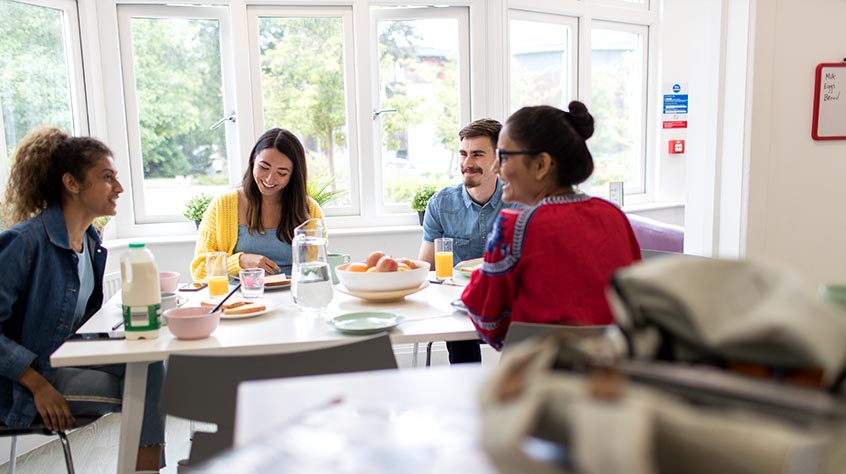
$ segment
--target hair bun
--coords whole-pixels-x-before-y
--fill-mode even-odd
[[[576,132],[585,140],[589,139],[594,134],[594,118],[588,111],[587,107],[581,101],[573,101],[569,102],[567,115]]]

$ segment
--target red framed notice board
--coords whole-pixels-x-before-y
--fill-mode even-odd
[[[814,106],[812,128],[812,139],[817,140],[846,140],[846,62],[842,63],[823,63],[818,65],[816,69],[815,80]]]

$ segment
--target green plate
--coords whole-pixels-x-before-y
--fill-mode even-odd
[[[370,334],[385,331],[397,326],[402,319],[402,317],[394,313],[380,312],[354,312],[340,315],[330,320],[330,324],[340,332],[352,334]]]

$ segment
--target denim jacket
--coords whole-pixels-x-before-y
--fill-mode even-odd
[[[70,246],[64,215],[59,205],[54,203],[41,214],[0,233],[0,262],[4,270],[0,276],[0,393],[0,420],[9,426],[22,427],[30,425],[37,413],[31,392],[17,381],[29,366],[53,383],[56,371],[50,365],[50,356],[74,330],[74,313],[80,284],[77,267],[77,254]],[[95,229],[91,225],[86,232],[91,252],[95,277],[95,287],[89,299],[85,313],[85,321],[99,309],[103,302],[102,283],[107,254]]]

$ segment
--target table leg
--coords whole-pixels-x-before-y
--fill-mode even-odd
[[[414,343],[413,345],[412,364],[412,368],[416,368],[417,367],[418,347],[419,343]]]
[[[149,363],[145,362],[127,363],[124,382],[124,388],[122,406],[120,437],[117,472],[121,474],[136,472],[137,455],[143,417],[148,367]]]

